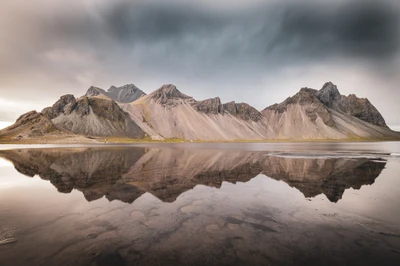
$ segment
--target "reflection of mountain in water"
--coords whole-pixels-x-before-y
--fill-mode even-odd
[[[373,184],[375,179],[379,176],[386,164],[384,161],[380,162],[365,158],[355,158],[351,159],[341,158],[297,158],[269,157],[267,165],[263,170],[263,174],[275,179],[283,181],[302,192],[305,197],[314,197],[322,193],[326,195],[331,202],[336,202],[340,200],[345,190],[349,188],[360,189],[362,185],[366,185]]]
[[[131,203],[143,194],[149,192],[163,201],[172,202],[182,193],[200,184],[219,188],[223,181],[234,183],[238,181],[246,182],[261,173],[277,180],[281,180],[298,189],[307,197],[313,197],[322,193],[326,195],[330,201],[337,202],[342,196],[345,190],[349,188],[359,189],[363,185],[372,184],[385,166],[385,162],[379,162],[365,158],[348,159],[344,158],[332,158],[328,159],[314,158],[290,158],[267,156],[261,152],[222,150],[165,148],[117,148],[42,149],[14,150],[0,151],[1,156],[13,162],[16,169],[27,176],[39,175],[42,179],[49,180],[61,193],[69,193],[74,189],[80,190],[88,201],[96,200],[104,196],[111,201],[115,199]]]

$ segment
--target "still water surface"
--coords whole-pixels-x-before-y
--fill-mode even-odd
[[[383,142],[382,143],[206,144],[87,146],[2,146],[0,150],[0,265],[241,265],[400,265],[400,142]]]

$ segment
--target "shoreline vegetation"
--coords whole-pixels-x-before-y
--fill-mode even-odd
[[[350,137],[346,139],[315,139],[311,138],[299,139],[277,139],[255,140],[213,140],[209,141],[201,140],[188,140],[181,138],[167,138],[163,140],[154,140],[150,138],[137,139],[120,137],[107,137],[75,136],[68,136],[61,138],[45,138],[23,139],[16,139],[0,137],[0,145],[5,144],[81,144],[132,144],[139,143],[137,144],[148,143],[290,143],[313,142],[375,142],[396,141],[400,141],[400,138],[368,138]]]

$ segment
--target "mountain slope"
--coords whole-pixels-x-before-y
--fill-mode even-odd
[[[64,137],[79,137],[76,141],[83,142],[87,142],[79,136],[113,136],[133,138],[142,138],[146,135],[127,114],[111,99],[98,97],[82,97],[77,99],[72,95],[64,95],[52,106],[43,109],[40,113],[32,111],[21,116],[12,126],[0,131],[0,138],[14,140],[23,139],[48,138],[60,138],[61,142]]]
[[[118,105],[113,100],[96,97],[87,97],[85,96],[77,99],[72,95],[64,95],[51,107],[46,108],[41,112],[54,123],[59,128],[76,134],[98,136],[114,136],[136,138],[144,138],[144,133]]]
[[[219,99],[220,98],[209,99],[204,101],[198,102],[191,97],[182,93],[173,85],[165,85],[152,93],[130,104],[121,104],[121,106],[142,129],[150,136],[154,139],[173,138],[179,138],[189,140],[230,140],[243,139],[259,140],[264,139],[267,134],[267,128],[261,120],[262,115],[255,109],[246,104],[229,103],[230,109],[225,110]]]
[[[377,109],[372,105],[368,99],[364,98],[358,98],[355,94],[351,94],[347,96],[341,95],[338,90],[336,86],[330,82],[324,84],[321,90],[315,93],[316,97],[324,104],[328,107],[337,111],[346,113],[347,114],[358,118],[373,125],[387,127],[386,123],[384,119]]]
[[[399,138],[400,134],[389,129],[380,113],[376,109],[367,99],[359,99],[354,95],[344,96],[340,94],[335,85],[328,82],[319,91],[308,88],[302,88],[296,95],[288,98],[280,104],[275,104],[266,108],[261,112],[266,122],[269,123],[273,136],[278,139],[345,139],[350,138],[387,139]]]
[[[47,117],[42,114],[35,111],[32,111],[22,115],[18,118],[14,124],[0,131],[0,135],[7,135],[13,138],[19,139],[26,138],[38,137],[54,133],[61,133],[58,129]]]
[[[64,131],[56,127],[54,123],[44,115],[35,111],[31,111],[27,113],[20,116],[14,124],[4,129],[0,130],[0,141],[7,143],[11,142],[36,143],[89,143],[93,142],[92,140],[87,138],[83,136],[73,134],[73,133]]]

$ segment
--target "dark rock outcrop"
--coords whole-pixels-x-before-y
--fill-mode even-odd
[[[102,89],[97,87],[91,86],[87,91],[85,95],[85,96],[89,97],[101,95],[106,95],[107,97],[107,93],[106,91]]]
[[[193,106],[195,110],[208,114],[223,114],[224,108],[223,110],[223,106],[219,97],[214,98],[208,99],[201,101],[197,101]]]
[[[85,96],[77,99],[72,95],[63,95],[53,106],[42,109],[42,114],[59,128],[75,134],[83,135],[102,136],[112,136],[136,138],[143,138],[145,134],[130,117],[127,113],[125,113],[117,103],[111,99]],[[96,94],[97,88],[91,87],[90,92],[93,96]]]
[[[160,88],[149,95],[152,99],[153,99],[158,103],[164,105],[176,105],[176,100],[186,100],[190,99],[194,102],[193,98],[180,92],[175,86],[171,84],[166,84],[168,85],[164,85]]]
[[[219,97],[208,99],[202,101],[198,101],[193,104],[194,109],[201,112],[208,114],[223,114],[228,113],[232,115],[240,118],[244,120],[251,120],[256,122],[262,119],[262,114],[257,110],[251,106],[245,103],[237,103],[233,101],[221,105],[221,101]]]
[[[108,91],[106,91],[100,88],[94,87],[93,86],[89,88],[85,95],[87,97],[103,95],[114,100],[115,101],[122,103],[129,103],[134,101],[147,94],[145,94],[145,93],[134,85],[132,84],[128,84],[120,87],[112,86],[111,86]]]
[[[43,109],[41,113],[50,119],[54,119],[56,117],[61,114],[67,115],[71,114],[74,109],[76,108],[77,102],[74,96],[69,94],[67,95],[61,96],[59,100],[51,107],[46,107],[48,108]]]
[[[48,118],[42,114],[35,111],[31,111],[24,114],[19,117],[14,124],[0,131],[0,135],[8,135],[13,136],[17,139],[37,137],[44,136],[47,134],[59,132],[58,128]]]
[[[253,107],[249,105],[246,103],[239,103],[231,102],[223,105],[225,110],[229,113],[233,115],[237,116],[244,120],[251,120],[256,122],[262,119],[262,114],[257,110]]]
[[[298,104],[302,106],[306,106],[305,113],[310,120],[314,123],[319,116],[325,124],[330,127],[334,127],[335,123],[330,113],[326,107],[316,96],[317,91],[313,89],[307,88],[302,88],[299,92],[292,97],[288,97],[286,100],[279,104],[275,104],[265,109],[270,110],[277,112],[281,114],[287,111],[288,106],[294,104]]]
[[[348,96],[342,96],[341,101],[339,104],[338,109],[352,116],[359,118],[359,119],[374,125],[385,127],[387,127],[386,123],[383,117],[377,109],[372,105],[368,99],[364,98],[358,98],[353,93]]]
[[[330,82],[326,82],[323,86],[321,90],[315,92],[316,97],[325,105],[330,108],[337,109],[341,100],[341,95],[338,90],[336,85],[335,85]]]
[[[63,97],[53,106],[53,110],[47,112],[57,116],[54,116],[52,121],[59,127],[75,134],[98,136],[112,136],[136,138],[144,138],[144,133],[130,117],[127,113],[125,113],[117,103],[112,100],[93,97],[82,97],[75,101],[68,97]],[[67,103],[66,98],[71,101]],[[56,104],[60,102],[63,104]]]
[[[318,91],[310,88],[303,88],[295,95],[286,99],[285,101],[279,104],[275,104],[266,108],[268,110],[272,110],[279,113],[283,113],[287,111],[287,106],[291,104],[309,105],[310,107],[306,110],[306,114],[312,122],[317,119],[317,115],[321,117],[326,125],[333,127],[335,124],[329,111],[329,108],[337,111],[342,112],[374,125],[383,127],[387,127],[384,119],[377,109],[372,105],[368,99],[363,98],[359,98],[352,94],[348,96],[341,95],[335,84],[328,82],[323,85],[322,89]]]
[[[386,123],[384,119],[377,109],[372,105],[368,99],[364,98],[358,98],[355,94],[351,94],[347,96],[341,95],[336,86],[330,82],[324,84],[321,90],[315,93],[316,96],[324,105],[337,111],[340,111],[364,121],[377,126],[387,127]]]
[[[134,85],[132,84],[128,84],[120,87],[111,86],[109,90],[108,91],[108,95],[114,100],[118,102],[125,103],[133,102],[134,101],[147,94],[145,94],[145,93]]]

